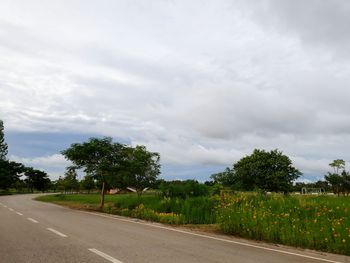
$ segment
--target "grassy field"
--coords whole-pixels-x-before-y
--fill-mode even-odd
[[[350,255],[350,197],[320,196],[300,196],[266,195],[251,193],[238,193],[228,195],[179,199],[162,198],[155,195],[144,195],[140,197],[136,195],[107,195],[104,212],[128,216],[170,224],[217,224],[222,232],[247,238],[336,253]],[[42,201],[47,201],[79,208],[97,209],[99,201],[99,195],[50,195],[37,198]]]
[[[209,197],[194,197],[183,200],[178,198],[174,199],[168,198],[161,198],[155,195],[145,195],[139,196],[132,194],[128,195],[106,195],[105,202],[104,212],[126,216],[134,217],[153,221],[171,224],[212,224],[216,222],[216,212],[214,208],[218,205]],[[100,196],[95,194],[78,195],[74,194],[70,195],[63,195],[49,195],[39,197],[37,200],[51,202],[78,208],[97,209],[100,200]]]

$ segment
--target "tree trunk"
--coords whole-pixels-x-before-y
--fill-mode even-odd
[[[105,190],[105,182],[102,182],[101,198],[100,208],[102,209],[104,205]]]

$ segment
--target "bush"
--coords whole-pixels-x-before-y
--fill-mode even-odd
[[[194,180],[187,180],[185,181],[178,181],[162,182],[159,187],[159,188],[161,192],[162,196],[174,198],[180,198],[184,199],[188,197],[192,197],[205,196],[209,195],[208,186],[201,184],[198,182]]]

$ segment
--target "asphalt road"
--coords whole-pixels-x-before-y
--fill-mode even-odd
[[[33,195],[0,196],[0,263],[61,262],[102,262],[126,263],[149,262],[162,262],[166,263],[175,262],[228,262],[247,263],[258,262],[279,263],[283,262],[290,263],[303,262],[317,263],[328,262],[350,262],[350,257],[289,248],[238,239],[222,235],[218,235],[195,232],[176,227],[169,227],[159,224],[103,214],[80,211],[32,200]]]

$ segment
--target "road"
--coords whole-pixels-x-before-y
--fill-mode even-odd
[[[247,263],[258,262],[279,263],[283,262],[294,263],[350,262],[350,257],[315,252],[311,251],[288,248],[224,236],[190,231],[179,227],[170,227],[154,223],[149,223],[138,220],[103,214],[74,210],[52,204],[44,203],[32,200],[35,195],[0,196],[0,263],[41,262],[74,262],[121,263],[156,262],[168,263],[173,262],[230,262]]]

